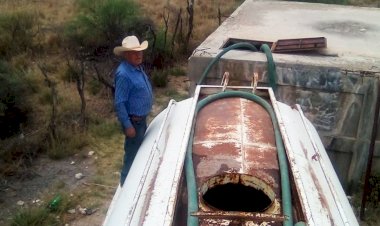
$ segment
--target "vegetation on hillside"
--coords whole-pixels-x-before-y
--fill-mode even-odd
[[[120,129],[114,116],[112,103],[113,89],[113,71],[120,60],[113,55],[112,51],[126,35],[136,35],[141,40],[149,40],[150,48],[145,52],[146,65],[158,94],[156,100],[157,104],[167,105],[167,99],[160,96],[169,96],[180,99],[185,97],[173,88],[161,91],[167,84],[169,76],[182,76],[186,73],[182,66],[192,49],[218,25],[218,17],[211,16],[202,22],[209,30],[200,32],[196,15],[204,5],[195,4],[194,1],[182,1],[180,5],[172,1],[158,7],[163,1],[159,1],[153,5],[151,1],[113,0],[45,1],[3,0],[0,9],[0,122],[1,129],[0,146],[0,187],[5,189],[12,178],[23,179],[32,173],[27,171],[41,153],[53,159],[59,159],[76,154],[89,145],[100,148],[99,154],[103,157],[115,159],[113,151],[117,150],[119,158],[122,153],[116,148],[110,149],[110,141],[116,137],[122,142]],[[66,222],[67,209],[73,207],[72,198],[64,196],[63,201],[72,204],[62,206],[60,211],[50,211],[45,208],[26,208],[14,216],[12,221],[14,225],[53,225],[60,224],[55,216],[62,216],[61,220]],[[115,184],[117,180],[110,181],[107,172],[118,170],[120,163],[103,161],[97,163],[102,169],[93,181],[107,186]],[[218,8],[222,13],[220,20],[225,19],[241,1],[225,0],[226,6]],[[216,15],[218,9],[214,8],[211,12]],[[45,201],[52,199],[51,195],[47,195]]]
[[[23,159],[24,152],[28,153],[27,159],[45,151],[53,158],[61,158],[88,144],[87,137],[89,126],[100,121],[85,102],[89,94],[101,99],[105,97],[112,103],[113,82],[112,73],[119,60],[112,53],[113,48],[119,44],[126,35],[136,35],[142,40],[149,40],[150,48],[145,54],[147,70],[152,74],[152,82],[159,87],[166,87],[167,77],[176,61],[186,59],[192,47],[209,33],[218,25],[217,11],[221,11],[222,4],[212,3],[216,8],[204,8],[215,14],[209,18],[213,26],[208,25],[209,31],[198,38],[198,18],[192,15],[208,4],[187,1],[169,2],[157,10],[145,2],[141,4],[131,0],[81,0],[72,2],[71,17],[62,19],[61,23],[49,23],[56,18],[47,18],[49,11],[42,11],[30,3],[24,8],[18,8],[9,1],[5,1],[4,9],[5,13],[0,15],[0,55],[2,59],[0,66],[1,91],[0,120],[3,130],[1,135],[3,147],[0,153],[2,169],[0,173],[17,174],[19,164],[12,167],[14,159]],[[228,8],[224,8],[225,16],[219,20],[224,19],[242,1],[224,1]],[[74,91],[69,95],[64,90],[66,85]],[[21,143],[28,148],[21,150],[16,143]],[[25,142],[30,142],[37,145],[25,145]],[[6,145],[11,140],[14,145]],[[35,135],[30,139],[30,134]],[[24,164],[23,160],[18,163]]]

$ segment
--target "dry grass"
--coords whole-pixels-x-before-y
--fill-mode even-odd
[[[221,21],[223,21],[244,1],[240,0],[211,0],[209,1],[195,1],[194,12],[194,28],[190,45],[190,49],[194,49],[198,45],[213,31],[219,26],[218,9],[219,7],[221,14]],[[165,1],[159,0],[142,0],[144,1],[139,1],[147,15],[150,15],[152,19],[158,27],[163,27],[165,26],[163,18],[164,14],[169,12],[170,23],[174,26],[179,10],[182,9],[182,14],[183,26],[186,26],[183,33],[187,32],[188,14],[186,10],[187,6],[187,1],[183,0],[169,0]]]
[[[348,0],[348,4],[356,6],[375,7],[380,8],[380,0]]]
[[[63,0],[59,1],[53,0],[36,0],[32,1],[28,0],[0,0],[0,10],[5,12],[9,11],[30,10],[38,12],[42,20],[43,24],[51,26],[58,25],[66,21],[72,17],[74,13],[73,5],[76,0]]]

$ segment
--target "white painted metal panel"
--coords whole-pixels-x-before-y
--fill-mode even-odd
[[[342,187],[338,177],[326,151],[325,150],[322,142],[319,138],[318,133],[310,121],[303,117],[305,125],[308,129],[309,135],[314,138],[313,140],[317,150],[319,150],[320,159],[328,160],[326,161],[320,161],[322,167],[330,189],[334,198],[334,201],[337,203],[338,209],[341,215],[345,222],[345,225],[358,225],[358,222],[353,212],[352,207],[349,202]],[[299,105],[297,105],[299,112],[303,114],[301,109]]]
[[[304,117],[299,106],[292,108],[278,101],[274,106],[278,118],[290,165],[291,170],[294,176],[295,183],[306,218],[308,225],[358,225],[357,221],[350,205],[338,179],[320,139],[312,124]]]
[[[103,225],[107,226],[122,225],[164,225],[164,219],[168,216],[173,217],[173,208],[168,208],[172,205],[175,205],[176,200],[171,197],[175,194],[178,184],[174,184],[179,181],[180,174],[178,175],[182,168],[195,105],[193,98],[179,102],[171,101],[167,109],[159,114],[152,122],[149,126],[142,144],[132,165],[123,187],[119,187],[115,194]],[[163,207],[167,207],[166,211]]]
[[[171,116],[166,128],[167,137],[165,140],[165,145],[161,146],[164,151],[160,157],[160,166],[151,187],[151,195],[144,219],[141,225],[151,226],[166,225],[171,225],[174,217],[181,174],[182,171],[190,133],[196,104],[196,98],[187,101],[187,107],[176,110]]]
[[[166,115],[165,110],[152,121],[147,130],[146,135],[142,144],[131,167],[130,172],[125,181],[125,186],[121,187],[119,186],[116,192],[109,208],[103,225],[107,226],[118,225],[126,225],[131,221],[128,218],[134,211],[136,205],[136,201],[134,197],[138,197],[141,192],[141,188],[139,188],[141,178],[144,177],[145,165],[151,166],[152,156],[155,152],[153,150],[153,145],[156,141],[155,139],[158,135],[162,126],[162,123]],[[141,157],[139,156],[144,156],[146,159],[142,162],[136,161]]]

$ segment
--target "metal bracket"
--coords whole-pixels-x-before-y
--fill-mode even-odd
[[[258,79],[258,73],[256,72],[254,72],[252,79],[251,85],[252,87],[252,93],[255,93],[256,87],[257,89]]]
[[[225,72],[223,75],[221,85],[223,86],[222,91],[224,92],[228,84],[229,80],[229,72]]]

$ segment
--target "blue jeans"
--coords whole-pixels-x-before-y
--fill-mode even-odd
[[[132,125],[133,125],[136,131],[136,136],[132,138],[128,137],[125,138],[124,148],[125,154],[124,152],[123,166],[121,172],[120,183],[122,187],[127,176],[135,157],[140,146],[144,138],[145,133],[147,128],[146,120],[145,118],[139,121],[132,121]]]

